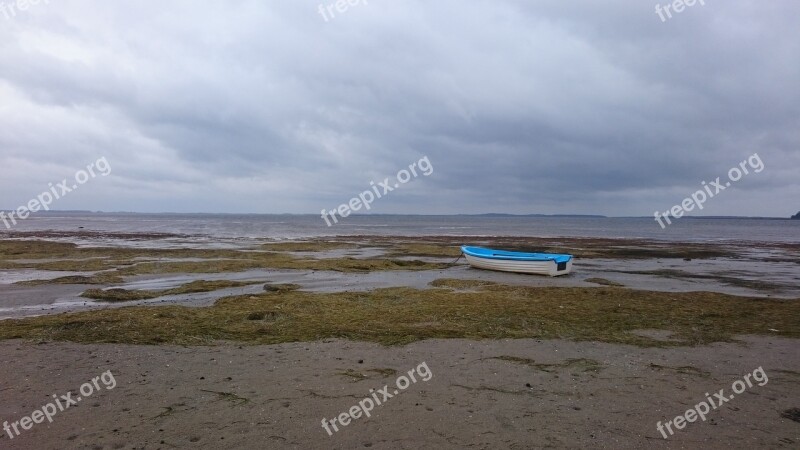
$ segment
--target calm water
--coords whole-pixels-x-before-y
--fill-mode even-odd
[[[48,213],[36,215],[18,223],[12,231],[80,231],[82,226],[84,231],[138,233],[170,233],[205,236],[213,238],[270,238],[277,239],[319,237],[337,235],[459,235],[468,236],[483,235],[549,237],[610,237],[641,238],[679,241],[724,241],[800,242],[800,221],[747,219],[682,219],[663,230],[653,219],[645,218],[478,217],[472,216],[351,216],[330,227],[318,216],[278,215],[219,215]],[[7,232],[0,222],[0,236]]]

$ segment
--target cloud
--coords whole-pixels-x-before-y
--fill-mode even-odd
[[[743,0],[693,6],[663,24],[650,5],[626,2],[489,0],[472,2],[372,2],[357,5],[325,22],[316,3],[242,0],[201,5],[187,1],[141,3],[127,0],[99,4],[82,0],[66,0],[33,6],[9,19],[0,14],[0,206],[10,208],[104,155],[115,172],[55,207],[78,209],[195,212],[312,213],[335,206],[427,154],[437,170],[434,175],[417,180],[373,206],[377,213],[592,213],[612,215],[649,215],[681,200],[704,180],[712,180],[757,151],[767,167],[708,204],[705,213],[786,216],[798,208],[800,153],[800,34],[793,19],[800,14],[800,4],[787,0],[758,4]]]

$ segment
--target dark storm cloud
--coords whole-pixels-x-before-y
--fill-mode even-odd
[[[312,212],[333,207],[427,154],[436,171],[375,204],[374,212],[436,213],[523,212],[644,215],[669,207],[757,151],[767,168],[741,181],[731,192],[707,204],[708,214],[789,215],[800,192],[795,176],[800,162],[800,32],[795,25],[800,5],[790,0],[764,3],[738,0],[697,4],[662,24],[651,3],[623,1],[373,1],[355,6],[326,23],[317,10],[319,3],[236,1],[202,5],[189,1],[103,3],[67,0],[31,8],[8,21],[0,16],[0,163],[0,207],[11,207],[102,155],[114,166],[114,174],[95,189],[89,187],[56,207],[112,210],[242,212]]]

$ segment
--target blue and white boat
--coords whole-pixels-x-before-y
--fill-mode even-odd
[[[556,276],[569,274],[572,270],[573,256],[566,254],[532,253],[516,252],[469,246],[462,246],[461,250],[470,265],[475,268],[499,271]]]

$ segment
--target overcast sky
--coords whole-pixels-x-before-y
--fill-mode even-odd
[[[707,203],[701,214],[788,216],[800,210],[800,3],[795,0],[705,0],[664,21],[655,12],[655,1],[539,0],[363,0],[325,21],[317,1],[84,1],[54,0],[9,12],[10,0],[1,0],[7,12],[0,11],[0,208],[16,208],[102,156],[112,167],[111,176],[95,178],[52,205],[58,209],[157,212],[315,213],[342,203],[427,155],[435,172],[417,178],[373,204],[373,213],[573,213],[642,216],[664,211],[718,176],[725,180],[729,169],[757,151],[766,168],[760,173],[751,173]]]

